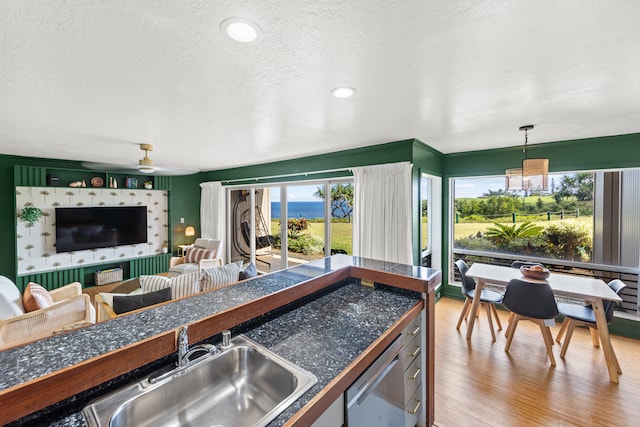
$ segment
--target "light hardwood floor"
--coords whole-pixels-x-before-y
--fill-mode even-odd
[[[640,341],[612,335],[612,343],[623,372],[617,385],[610,382],[602,350],[592,346],[589,332],[584,328],[576,328],[564,361],[559,355],[561,346],[555,343],[553,350],[558,365],[552,369],[546,356],[544,343],[539,328],[533,322],[520,321],[508,354],[504,350],[508,312],[498,310],[504,329],[498,333],[496,342],[492,343],[485,312],[481,313],[475,324],[472,340],[466,341],[466,321],[457,332],[455,327],[463,302],[444,297],[436,305],[436,343],[435,424],[440,427],[483,426],[640,426]],[[559,323],[552,331],[554,339],[559,328]]]

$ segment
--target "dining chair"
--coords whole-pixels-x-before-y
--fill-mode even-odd
[[[466,274],[469,268],[464,260],[459,260],[454,263],[458,270],[462,280],[461,293],[466,298],[457,323],[456,330],[460,328],[463,319],[467,319],[475,293],[476,283],[474,279]],[[482,289],[480,296],[480,304],[485,307],[492,336],[492,341],[496,341],[492,318],[494,315],[498,326],[498,330],[503,330],[495,305],[501,303],[503,299],[503,294],[492,290]]]
[[[558,310],[554,296],[549,283],[533,283],[518,279],[511,279],[508,285],[503,300],[503,305],[513,313],[513,317],[508,328],[509,332],[505,349],[508,352],[515,334],[519,320],[529,320],[537,324],[540,328],[545,344],[546,350],[552,366],[556,366],[555,360],[552,350],[553,339],[549,328],[544,321],[548,319],[553,319],[558,315]]]
[[[516,261],[512,261],[511,268],[519,269],[524,266],[525,267],[537,266],[544,267],[541,263],[532,262],[516,260]],[[507,328],[505,332],[505,336],[508,337],[510,332],[510,327],[512,323],[513,315],[512,311],[509,315]],[[553,344],[553,339],[552,342]]]
[[[564,358],[574,330],[576,326],[588,326],[590,331],[593,345],[599,348],[599,337],[597,331],[597,327],[595,314],[591,305],[586,306],[582,305],[566,303],[557,303],[558,310],[561,315],[565,316],[562,326],[556,338],[557,343],[561,340],[564,332],[566,329],[566,335],[561,350],[560,357]],[[607,323],[611,322],[613,318],[613,309],[616,302],[607,300],[603,302],[603,307]],[[626,286],[621,280],[616,279],[609,282],[608,286],[618,295]],[[616,360],[619,374],[621,372],[620,367]]]

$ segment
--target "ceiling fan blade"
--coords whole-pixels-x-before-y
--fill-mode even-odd
[[[81,165],[88,169],[100,171],[127,172],[133,171],[137,171],[137,165],[132,166],[119,164],[106,163],[92,162],[82,162]]]
[[[159,166],[154,166],[155,171],[149,175],[166,176],[191,175],[201,171],[197,169],[187,169],[171,168],[167,168]]]
[[[90,162],[83,162],[82,166],[88,169],[99,171],[119,172],[128,173],[134,173],[147,175],[166,176],[191,175],[200,172],[198,169],[190,169],[170,168],[154,165],[150,167],[153,168],[153,172],[146,173],[140,170],[140,165],[125,165],[108,163]]]

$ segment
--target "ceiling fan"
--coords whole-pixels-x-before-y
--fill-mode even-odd
[[[116,171],[122,171],[126,172],[131,171],[136,171],[142,174],[167,175],[187,175],[199,172],[199,169],[185,169],[171,168],[155,165],[153,160],[150,158],[149,153],[154,148],[153,144],[147,143],[142,143],[138,145],[144,153],[143,158],[139,160],[137,165],[127,165],[106,163],[90,162],[83,162],[82,165],[87,168],[95,170]]]

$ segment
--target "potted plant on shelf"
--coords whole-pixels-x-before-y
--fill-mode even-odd
[[[145,189],[149,189],[149,190],[153,188],[153,182],[149,180],[150,181],[145,181],[144,183],[144,187]]]
[[[41,209],[32,206],[28,206],[23,208],[20,215],[20,219],[29,223],[32,224],[36,223],[41,217],[43,213]]]

